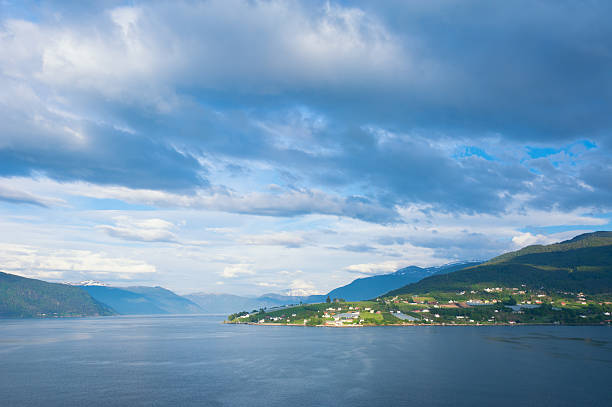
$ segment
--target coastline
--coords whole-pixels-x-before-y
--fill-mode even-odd
[[[248,322],[241,322],[223,321],[222,324],[243,325],[266,326],[291,326],[298,327],[321,328],[359,328],[382,327],[427,327],[434,326],[457,327],[481,327],[504,326],[512,327],[517,326],[605,326],[610,327],[612,325],[603,323],[595,324],[577,324],[543,323],[517,323],[511,324],[507,323],[491,324],[447,324],[443,323],[421,324],[389,324],[385,325],[367,324],[345,325],[315,325],[293,324],[266,323]]]

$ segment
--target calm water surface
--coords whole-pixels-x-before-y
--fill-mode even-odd
[[[414,406],[437,405],[461,406],[612,406],[612,327],[398,327],[349,329],[221,325],[222,316],[154,316],[48,320],[0,320],[0,406],[382,406]]]

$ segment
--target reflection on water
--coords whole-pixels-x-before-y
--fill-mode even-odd
[[[612,374],[612,329],[604,327],[523,326],[515,327],[390,327],[349,329],[223,325],[219,316],[140,316],[79,319],[38,320],[0,320],[0,399],[7,405],[75,405],[102,406],[125,405],[268,406],[489,405],[575,405],[609,406],[608,381]]]
[[[511,344],[517,349],[521,349],[540,352],[544,352],[555,358],[563,358],[584,361],[592,361],[612,364],[612,342],[607,338],[600,339],[587,336],[581,337],[559,335],[548,333],[532,332],[525,335],[513,335],[509,331],[506,336],[490,336],[485,339],[495,342]],[[602,351],[594,353],[590,351],[589,347],[594,347],[601,348]],[[611,329],[607,327],[597,327],[605,332]],[[594,333],[599,333],[596,329]]]
[[[521,336],[493,337],[488,337],[487,339],[496,341],[509,342],[517,342],[524,341],[526,342],[534,340],[544,340],[549,341],[553,340],[568,341],[574,341],[583,342],[588,345],[597,346],[606,346],[610,344],[610,341],[606,340],[594,339],[590,337],[572,337],[560,336],[551,334],[537,333],[530,333],[529,335]]]

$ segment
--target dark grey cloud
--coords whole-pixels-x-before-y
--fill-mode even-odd
[[[0,83],[6,90],[0,101],[0,176],[43,174],[62,181],[82,180],[94,183],[190,193],[217,183],[204,162],[221,160],[233,181],[256,175],[255,163],[273,168],[284,191],[325,189],[334,205],[328,210],[309,202],[252,209],[242,204],[235,211],[285,217],[314,212],[340,214],[375,222],[397,222],[396,204],[424,203],[444,211],[503,213],[522,196],[521,205],[541,208],[593,206],[605,210],[612,205],[610,175],[612,115],[612,27],[608,21],[612,5],[602,1],[580,3],[552,1],[491,3],[484,1],[276,2],[216,1],[203,2],[98,3],[90,6],[51,2],[24,3],[8,7],[1,23]],[[560,147],[579,140],[589,140],[597,147],[559,165],[551,157],[529,158],[525,146]],[[456,154],[468,148],[483,154]],[[261,190],[266,185],[255,183],[251,190]]]
[[[409,236],[405,239],[413,245],[419,247],[424,247],[433,249],[436,255],[443,258],[462,260],[468,259],[473,260],[486,260],[508,250],[508,245],[506,241],[496,239],[487,234],[464,231],[451,238],[434,234],[417,236],[419,237]]]
[[[162,141],[157,141],[150,138],[105,128],[90,128],[88,135],[97,132],[103,133],[89,138],[87,145],[69,149],[61,145],[43,144],[28,146],[13,146],[0,149],[0,176],[31,175],[38,172],[61,181],[84,181],[100,184],[122,185],[133,188],[176,190],[191,190],[195,187],[206,187],[209,182],[201,175],[206,171],[193,157],[180,153]]]
[[[496,131],[520,140],[543,140],[554,141],[586,134],[597,138],[609,131],[612,121],[608,112],[612,96],[612,79],[609,73],[612,66],[612,30],[607,17],[612,11],[612,4],[606,1],[573,2],[569,1],[521,1],[494,3],[479,0],[411,2],[392,0],[373,3],[359,2],[360,7],[378,16],[392,32],[401,38],[403,44],[414,44],[420,58],[432,61],[439,69],[421,91],[405,92],[404,104],[393,112],[427,126],[438,125],[482,131]]]

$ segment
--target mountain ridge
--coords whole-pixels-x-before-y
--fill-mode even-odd
[[[443,275],[427,277],[420,281],[389,292],[385,296],[434,291],[464,290],[478,284],[511,286],[544,287],[551,290],[577,291],[592,293],[612,293],[612,232],[606,231],[580,235],[572,239],[549,245],[540,245],[530,246],[498,256],[482,264]]]
[[[78,286],[97,300],[112,307],[118,313],[124,315],[167,314],[189,314],[202,313],[203,311],[198,305],[188,299],[160,286],[150,287],[145,286],[119,287],[96,285]]]
[[[99,316],[113,315],[117,312],[107,305],[96,300],[86,292],[77,287],[64,284],[54,283],[23,277],[8,273],[0,272],[0,317],[18,318],[31,317],[65,317],[88,316]]]
[[[410,266],[402,268],[392,273],[384,274],[356,279],[344,286],[336,288],[327,294],[330,298],[341,298],[350,301],[355,301],[371,299],[383,295],[391,290],[401,287],[409,283],[418,281],[428,276],[441,273],[445,273],[480,264],[480,262],[455,262],[444,265],[424,268],[416,266]]]

